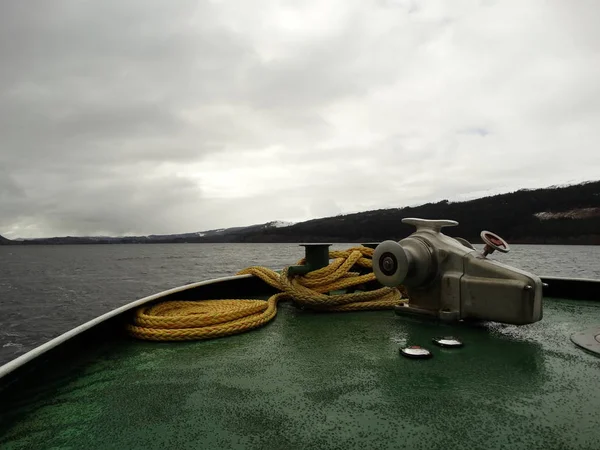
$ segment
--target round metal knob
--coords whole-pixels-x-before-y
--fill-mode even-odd
[[[499,236],[489,231],[484,230],[480,233],[481,238],[486,245],[485,245],[483,254],[485,255],[490,254],[497,250],[503,253],[507,253],[511,250],[507,242]]]
[[[378,281],[385,286],[395,287],[402,283],[406,277],[409,269],[409,259],[405,250],[395,241],[389,240],[383,242],[376,247],[372,260],[373,270]]]

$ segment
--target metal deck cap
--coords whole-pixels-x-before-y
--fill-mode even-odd
[[[600,326],[580,332],[571,335],[571,341],[578,346],[584,349],[597,355],[600,355]]]
[[[432,353],[428,350],[422,347],[414,345],[416,346],[411,346],[400,349],[401,355],[408,358],[419,359],[423,359],[432,357]]]
[[[450,348],[461,347],[463,346],[463,343],[459,340],[454,337],[450,336],[445,336],[447,337],[436,337],[432,339],[433,343],[441,347],[446,347]]]

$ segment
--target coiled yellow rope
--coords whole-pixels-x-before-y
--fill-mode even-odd
[[[367,268],[372,268],[373,249],[361,246],[348,249],[344,251],[331,251],[328,256],[334,260],[330,265],[302,276],[290,276],[287,268],[279,273],[264,267],[254,266],[241,270],[238,274],[251,274],[258,277],[281,292],[270,297],[267,301],[261,300],[232,299],[191,301],[169,301],[149,306],[142,306],[135,311],[133,324],[126,325],[128,332],[133,336],[140,339],[159,341],[175,341],[208,339],[240,333],[262,326],[274,318],[277,312],[277,303],[284,299],[291,299],[298,305],[316,310],[335,311],[347,311],[389,309],[406,301],[398,289],[385,287],[374,290],[332,295],[325,294],[361,285],[376,279],[374,273],[362,274],[349,270],[356,265]],[[298,264],[305,263],[303,258]]]

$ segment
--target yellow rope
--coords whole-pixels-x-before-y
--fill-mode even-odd
[[[372,268],[373,249],[360,246],[341,251],[330,251],[329,258],[335,260],[324,268],[310,272],[302,276],[290,276],[287,268],[279,273],[264,267],[254,266],[241,270],[238,274],[252,274],[280,291],[266,300],[225,299],[219,300],[185,301],[168,301],[149,306],[142,306],[135,311],[133,324],[126,325],[128,332],[133,336],[140,339],[159,341],[174,341],[208,339],[240,333],[262,326],[274,318],[277,312],[277,303],[283,299],[292,300],[298,305],[315,310],[330,311],[350,311],[384,309],[390,309],[406,301],[398,289],[385,287],[374,290],[327,295],[332,292],[362,285],[376,279],[373,272],[364,275],[349,271],[356,266]],[[298,264],[305,263],[303,258]]]

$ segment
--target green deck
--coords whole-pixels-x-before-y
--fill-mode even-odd
[[[389,448],[428,449],[598,449],[600,445],[600,358],[579,349],[568,340],[571,333],[600,323],[600,302],[545,300],[544,321],[525,327],[494,325],[476,327],[439,325],[395,316],[392,311],[319,314],[300,312],[289,304],[282,304],[276,320],[262,329],[240,335],[204,342],[162,344],[128,340],[91,351],[52,383],[22,395],[18,404],[1,406],[0,441],[1,449],[26,448],[121,449],[178,448],[370,449]],[[407,343],[426,346],[435,353],[431,360],[409,360],[398,355],[399,346]],[[441,349],[431,344],[432,336],[454,334],[466,343],[462,349]]]

